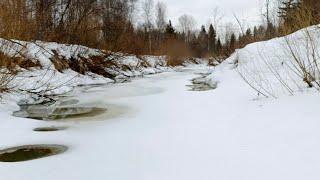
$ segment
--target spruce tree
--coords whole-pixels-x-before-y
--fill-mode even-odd
[[[233,52],[235,50],[236,46],[236,37],[234,33],[233,33],[230,38],[229,46],[229,50]]]
[[[258,39],[258,30],[256,26],[254,26],[253,37],[254,37],[254,41],[257,41]]]
[[[250,28],[249,27],[246,31],[245,38],[245,44],[250,43],[252,40],[252,33]]]
[[[249,27],[246,31],[246,36],[248,37],[252,36],[252,33],[250,28]]]
[[[279,9],[279,17],[283,20],[284,30],[288,32],[284,32],[284,33],[288,33],[303,27],[299,27],[299,23],[301,23],[302,22],[297,22],[299,18],[298,17],[302,14],[300,13],[305,14],[300,10],[303,10],[301,3],[301,0],[288,0],[281,2],[281,5]],[[273,28],[272,27],[268,22],[267,33],[267,38],[270,38],[270,34],[269,30]]]
[[[200,46],[201,51],[206,54],[208,51],[208,35],[204,25],[201,28],[200,35],[199,33],[198,39]]]
[[[167,24],[165,32],[167,38],[174,38],[176,33],[171,21],[172,20],[169,20],[169,24]]]
[[[220,38],[218,38],[216,46],[216,52],[219,56],[220,55],[222,54],[222,44]]]
[[[271,24],[273,23],[268,23],[267,26],[266,33],[266,37],[264,38],[269,39],[270,39],[274,37],[275,37],[276,33],[276,29],[275,25]]]
[[[208,44],[208,48],[210,55],[211,53],[214,54],[216,53],[216,32],[212,24],[210,24],[208,36],[209,41]]]

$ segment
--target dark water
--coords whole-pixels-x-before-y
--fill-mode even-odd
[[[36,128],[32,131],[41,132],[49,132],[60,131],[65,130],[68,128],[66,127],[38,127],[40,128]]]
[[[0,151],[0,162],[19,162],[33,160],[50,156],[57,155],[63,153],[69,149],[65,146],[59,145],[29,145],[25,146],[21,146],[7,149],[3,150]]]

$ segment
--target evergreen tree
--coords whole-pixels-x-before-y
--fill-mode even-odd
[[[204,52],[201,54],[206,54],[208,51],[208,35],[204,25],[201,28],[200,35],[199,33],[198,39],[200,46],[201,51]]]
[[[276,28],[272,23],[268,23],[267,26],[265,37],[266,39],[270,39],[276,36]]]
[[[174,38],[176,34],[176,32],[172,24],[171,20],[169,20],[169,24],[167,24],[165,32],[167,38]]]
[[[236,46],[236,37],[234,33],[233,32],[230,38],[229,46],[229,50],[233,52],[235,50]]]
[[[259,39],[264,39],[266,35],[266,30],[265,26],[261,25],[260,25],[258,29],[258,31],[257,35]]]
[[[281,1],[281,6],[279,9],[279,17],[282,19],[283,23],[283,27],[284,33],[289,33],[296,30],[303,28],[307,26],[318,24],[320,23],[320,1],[318,0],[286,0],[282,2]]]
[[[208,41],[208,47],[209,53],[211,53],[215,54],[216,52],[216,32],[212,24],[210,24],[208,36],[209,43]]]
[[[216,46],[216,51],[218,55],[221,55],[222,53],[222,44],[220,38],[218,38]]]
[[[252,33],[250,28],[249,27],[246,31],[245,38],[245,44],[247,44],[251,42],[252,42]]]
[[[258,30],[256,26],[254,26],[253,35],[254,41],[257,41],[258,39]]]
[[[279,9],[279,16],[283,21],[283,29],[288,32],[283,32],[285,33],[289,33],[302,27],[297,27],[297,25],[301,22],[297,22],[298,18],[301,14],[302,12],[300,11],[304,8],[301,8],[301,1],[299,0],[287,0],[282,2],[281,1],[281,5]],[[272,28],[268,23],[267,32],[267,38],[270,38],[270,29],[272,29]]]
[[[251,37],[252,35],[251,29],[249,27],[246,31],[246,35],[247,37]]]

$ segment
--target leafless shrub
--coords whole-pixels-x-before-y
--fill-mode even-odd
[[[302,33],[303,33],[303,39],[294,40],[296,39],[290,39],[290,36],[286,37],[285,39],[287,47],[287,52],[290,58],[291,66],[291,70],[296,74],[311,88],[315,88],[320,91],[320,81],[319,76],[320,78],[319,59],[319,45],[317,36],[320,32],[320,28],[312,28],[311,31],[309,29],[305,29]]]
[[[9,84],[10,84],[10,82],[14,79],[15,75],[9,72],[0,72],[0,94],[10,91],[11,88]],[[1,98],[1,95],[0,96]]]
[[[0,43],[0,94],[7,92],[13,89],[14,85],[12,83],[19,70],[18,67],[25,68],[29,68],[34,67],[39,65],[29,60],[25,60],[21,57],[19,57],[15,56],[21,52],[16,52],[9,54],[9,53],[12,49],[13,44],[10,43],[10,41],[7,41],[1,38]],[[5,51],[6,52],[8,53],[6,55]]]
[[[298,91],[302,91],[305,87],[314,88],[320,92],[320,70],[319,66],[320,56],[320,46],[318,37],[320,30],[317,26],[313,26],[290,35],[283,37],[283,41],[275,40],[258,44],[256,44],[257,48],[257,52],[251,52],[252,48],[249,53],[255,53],[258,58],[249,60],[248,64],[244,63],[238,69],[239,73],[246,83],[261,95],[268,97],[278,98],[279,93],[283,93],[293,95]]]

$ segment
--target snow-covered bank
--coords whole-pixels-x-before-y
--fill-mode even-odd
[[[232,69],[232,71],[237,71],[242,78],[246,82],[262,95],[269,97],[278,97],[284,95],[292,95],[305,90],[312,85],[315,89],[319,89],[320,75],[319,67],[320,63],[320,26],[313,26],[301,30],[287,36],[250,44],[244,48],[238,50],[221,65],[217,68],[216,73],[214,73],[209,77],[207,79],[210,83],[215,82],[223,81],[220,72],[226,73],[225,69]]]
[[[48,91],[45,93],[59,93],[59,89],[64,93],[66,86],[72,86],[94,84],[99,84],[113,82],[117,79],[122,79],[149,74],[153,74],[170,70],[170,68],[166,67],[166,57],[142,56],[137,56],[118,53],[107,52],[78,45],[70,45],[53,43],[39,42],[41,41],[30,42],[1,39],[0,51],[11,58],[21,58],[21,61],[31,62],[39,67],[20,68],[20,71],[11,86],[17,86],[21,89],[26,89],[34,91]],[[28,82],[25,81],[26,78]]]
[[[89,48],[84,46],[76,45],[60,44],[52,42],[43,42],[39,41],[33,42],[0,39],[0,54],[2,53],[23,67],[17,67],[18,72],[14,79],[10,82],[8,86],[13,89],[13,92],[18,91],[23,94],[34,93],[45,95],[62,94],[70,91],[75,87],[81,85],[87,85],[104,84],[118,82],[123,82],[135,77],[140,77],[146,75],[164,72],[173,71],[173,68],[167,66],[167,58],[164,56],[138,56],[120,53],[107,52],[102,50]],[[202,60],[196,60],[192,62],[186,60],[186,65],[197,64],[205,64],[209,63]]]
[[[78,45],[71,45],[37,41],[33,42],[0,39],[0,54],[3,57],[8,57],[7,61],[12,61],[16,66],[14,73],[16,73],[14,77],[8,85],[10,92],[0,94],[4,106],[9,103],[21,105],[21,111],[13,113],[15,116],[45,119],[52,117],[63,116],[94,111],[98,106],[93,103],[79,106],[61,106],[58,104],[70,101],[66,99],[62,100],[58,95],[64,95],[71,92],[78,86],[90,87],[98,85],[102,86],[116,83],[127,82],[134,78],[158,73],[175,71],[185,67],[201,66],[208,67],[208,61],[200,59],[186,59],[184,65],[180,67],[171,67],[167,66],[167,58],[164,56],[139,56],[120,53],[107,52]],[[19,109],[17,105],[12,108],[7,113],[11,114]],[[0,72],[0,79],[2,75]]]

